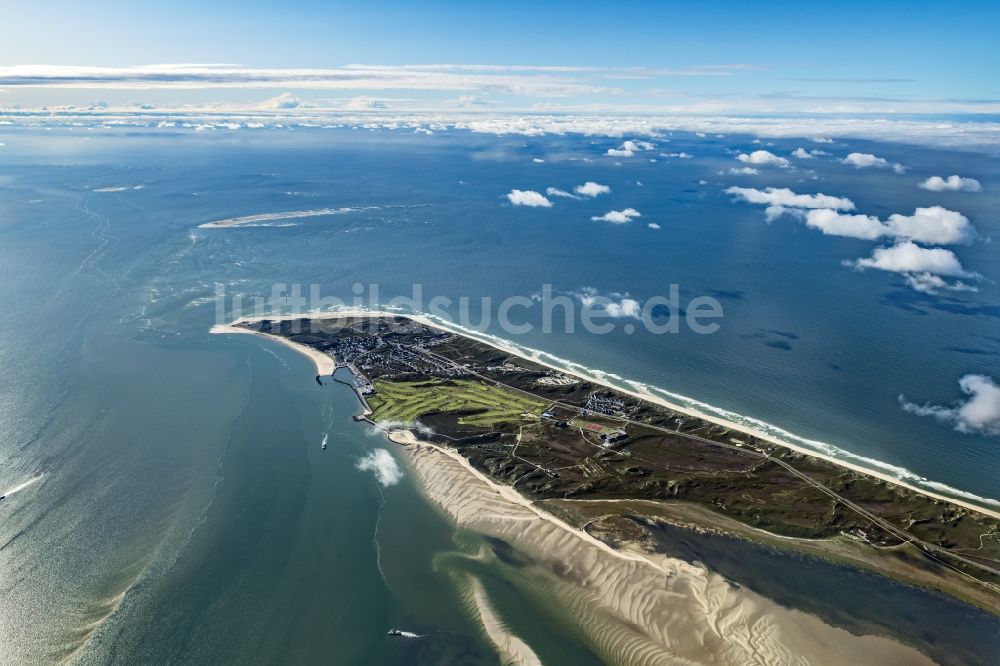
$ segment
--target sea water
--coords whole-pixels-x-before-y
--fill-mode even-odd
[[[720,299],[726,314],[716,335],[526,333],[514,342],[768,423],[881,466],[986,498],[1000,497],[1000,450],[988,436],[964,434],[899,409],[899,396],[942,404],[958,398],[957,379],[966,373],[1000,375],[1000,311],[993,246],[985,241],[958,250],[966,267],[985,274],[978,293],[934,297],[913,292],[895,275],[849,270],[841,262],[870,254],[872,243],[823,236],[790,219],[766,223],[761,209],[733,203],[723,189],[734,184],[850,196],[864,212],[883,216],[937,203],[963,211],[987,238],[997,230],[996,164],[985,156],[852,141],[841,148],[875,153],[943,176],[957,170],[985,183],[976,195],[930,194],[892,173],[858,173],[831,162],[815,166],[818,182],[801,173],[770,172],[751,182],[724,175],[733,149],[750,147],[750,137],[671,137],[671,148],[696,155],[690,160],[601,161],[602,141],[578,137],[497,137],[465,133],[424,136],[368,130],[224,131],[6,128],[0,172],[0,372],[0,490],[19,489],[0,504],[0,661],[36,663],[75,656],[85,663],[281,660],[325,660],[343,663],[490,662],[495,658],[469,608],[467,575],[481,581],[500,615],[548,662],[586,663],[589,653],[576,636],[559,633],[559,617],[511,590],[515,571],[474,535],[458,534],[420,497],[402,462],[402,479],[386,488],[357,462],[380,447],[398,456],[394,446],[350,420],[358,405],[340,385],[316,386],[309,361],[282,347],[231,336],[210,336],[218,284],[230,294],[267,295],[275,282],[319,286],[323,294],[350,299],[355,284],[378,284],[383,296],[408,295],[416,282],[430,295],[502,298],[536,293],[547,283],[566,295],[586,289],[647,299],[678,283],[686,299],[706,293]],[[611,195],[539,209],[513,208],[503,196],[512,189],[570,188],[588,179],[611,185]],[[269,226],[198,230],[198,224],[229,217],[326,207],[358,209],[341,215],[279,220]],[[642,211],[642,219],[625,226],[591,221],[590,217],[627,206]],[[394,626],[421,635],[421,640],[385,636]]]

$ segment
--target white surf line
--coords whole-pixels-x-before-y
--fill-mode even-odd
[[[8,498],[12,495],[30,486],[36,482],[42,479],[43,475],[39,473],[37,476],[33,477],[22,483],[1,493],[0,494],[4,498]]]
[[[357,211],[371,209],[376,207],[355,208],[351,207],[343,207],[339,208],[328,208],[281,212],[267,213],[224,219],[200,224],[197,228],[224,228],[248,225],[256,223],[276,220],[309,217],[344,214]]]
[[[214,326],[212,332],[247,332],[277,339],[307,355],[320,354],[311,348],[276,336],[249,331],[235,325],[266,320],[273,321],[304,319],[334,319],[346,317],[400,317],[435,328],[468,337],[499,350],[581,380],[591,382],[667,408],[684,415],[697,418],[793,451],[821,459],[847,469],[878,478],[889,483],[999,519],[1000,510],[988,508],[985,504],[1000,507],[1000,500],[984,497],[937,482],[928,480],[907,469],[854,454],[830,444],[788,434],[797,440],[817,446],[818,450],[784,440],[753,425],[743,424],[706,413],[701,408],[708,408],[728,415],[732,414],[753,423],[764,424],[782,433],[788,431],[751,417],[746,417],[661,389],[623,378],[618,375],[588,368],[581,364],[563,359],[544,351],[522,346],[495,336],[468,329],[430,315],[399,311],[346,308],[339,310],[325,310],[291,315],[275,314],[240,318],[226,327]],[[906,478],[901,479],[891,474],[845,460],[837,455],[850,457],[896,471]],[[683,398],[699,407],[685,406],[655,395],[652,391]],[[612,380],[621,381],[629,386],[615,385]],[[231,331],[215,331],[219,328],[235,329]]]

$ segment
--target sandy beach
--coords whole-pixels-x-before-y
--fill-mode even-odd
[[[336,370],[336,361],[331,357],[306,346],[293,343],[285,337],[253,331],[233,325],[215,325],[210,330],[211,334],[247,334],[275,341],[304,355],[311,359],[315,366],[317,375],[330,375]]]
[[[546,513],[509,488],[497,484],[472,468],[464,457],[443,447],[417,441],[412,435],[394,431],[392,439],[405,444],[410,465],[427,497],[460,527],[507,542],[532,562],[530,575],[539,575],[545,592],[589,640],[592,648],[610,664],[767,664],[928,664],[933,662],[915,650],[885,638],[855,635],[823,623],[818,618],[782,607],[746,589],[735,588],[718,575],[676,559],[616,550]],[[507,636],[497,650],[510,655],[511,638]]]
[[[613,384],[598,376],[581,371],[576,368],[571,369],[547,362],[501,340],[466,330],[451,324],[434,320],[427,316],[399,312],[357,309],[345,309],[333,311],[312,312],[295,315],[270,315],[240,318],[228,326],[214,326],[212,332],[237,332],[216,329],[232,328],[237,324],[265,320],[279,321],[289,319],[335,319],[345,317],[403,317],[427,326],[466,336],[504,352],[561,373],[616,390],[684,414],[701,419],[800,453],[822,459],[848,469],[871,476],[916,492],[1000,519],[1000,510],[991,508],[978,503],[908,483],[883,472],[852,463],[808,448],[795,445],[766,433],[671,402],[648,391],[628,388]],[[310,348],[282,339],[284,343],[311,357],[317,353]],[[238,332],[250,332],[238,328]],[[988,501],[1000,504],[995,500]]]

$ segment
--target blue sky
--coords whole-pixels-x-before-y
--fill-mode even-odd
[[[415,86],[405,77],[393,77],[383,86],[369,81],[353,89],[344,85],[303,87],[291,79],[262,86],[258,78],[222,89],[199,83],[197,91],[183,75],[156,92],[131,82],[127,92],[93,81],[85,90],[24,85],[17,72],[0,71],[0,106],[145,100],[160,104],[265,100],[286,91],[317,104],[363,96],[401,107],[464,97],[500,108],[618,107],[769,112],[779,108],[802,113],[826,110],[894,112],[996,112],[1000,93],[1000,50],[994,46],[1000,3],[858,2],[819,3],[537,2],[473,3],[307,2],[291,3],[158,1],[145,2],[27,2],[5,15],[0,42],[0,68],[28,65],[122,67],[169,63],[227,63],[242,70],[303,68],[332,70],[350,64],[391,65],[468,64],[644,69],[633,71],[566,71],[478,72],[475,79],[443,80]],[[539,86],[524,85],[524,77],[539,79]],[[544,89],[548,79],[563,88]]]

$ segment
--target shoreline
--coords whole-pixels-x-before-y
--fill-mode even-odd
[[[532,503],[511,488],[499,484],[471,466],[468,460],[450,448],[417,439],[410,431],[388,431],[389,439],[398,442],[424,496],[458,527],[507,542],[530,561],[524,573],[533,579],[527,590],[553,602],[587,639],[595,654],[612,663],[656,664],[661,663],[774,664],[792,663],[790,655],[808,655],[812,664],[933,663],[927,655],[890,637],[872,634],[856,635],[805,612],[785,608],[752,591],[731,585],[718,574],[676,558],[629,549],[616,549],[583,530],[571,526]],[[503,642],[494,640],[499,652],[505,652]]]
[[[867,475],[923,495],[1000,519],[1000,509],[993,509],[970,500],[956,497],[895,478],[889,474],[840,459],[836,457],[785,441],[762,431],[671,402],[646,390],[622,387],[581,370],[565,368],[529,355],[508,342],[479,333],[465,330],[453,324],[439,322],[426,315],[382,310],[346,309],[289,315],[278,314],[239,318],[230,324],[212,326],[211,333],[247,333],[277,340],[313,359],[319,372],[321,366],[317,356],[330,361],[330,372],[318,374],[331,374],[335,366],[331,358],[304,345],[299,345],[279,336],[251,331],[236,325],[264,320],[277,321],[304,319],[335,319],[347,317],[363,318],[402,317],[429,327],[467,337],[527,361],[576,378],[610,388],[689,416],[700,419],[799,453],[821,459],[838,466]],[[981,498],[984,502],[1000,506],[1000,501],[990,498]]]
[[[306,356],[312,360],[319,376],[332,375],[336,369],[336,362],[332,357],[317,351],[309,347],[295,343],[283,337],[251,330],[235,326],[235,322],[229,325],[215,325],[210,329],[209,334],[246,334],[275,341]]]

